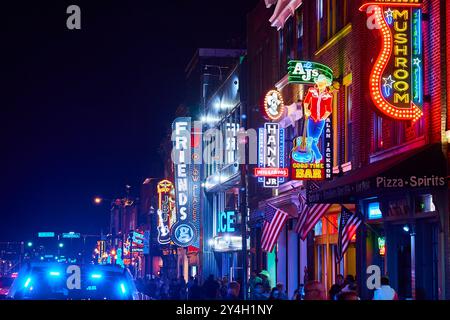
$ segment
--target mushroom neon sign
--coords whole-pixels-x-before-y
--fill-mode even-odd
[[[423,100],[423,68],[421,26],[421,12],[419,0],[411,0],[407,1],[376,1],[367,3],[360,7],[360,11],[366,11],[369,16],[369,21],[374,21],[374,28],[379,30],[381,37],[381,48],[370,75],[369,85],[371,98],[378,111],[387,117],[398,120],[408,120],[417,121],[423,114],[422,110]]]

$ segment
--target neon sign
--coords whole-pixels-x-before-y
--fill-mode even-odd
[[[332,179],[332,172],[333,138],[332,123],[330,117],[332,110],[333,95],[329,88],[332,80],[321,73],[315,81],[315,86],[309,88],[303,102],[305,119],[303,127],[303,135],[295,139],[291,153],[291,158],[292,180],[315,180]]]
[[[217,233],[232,233],[236,231],[235,224],[235,217],[236,213],[233,211],[229,211],[225,212],[219,212],[217,218]]]
[[[334,78],[333,77],[333,73],[331,69],[327,66],[319,63],[308,61],[292,60],[288,62],[288,83],[305,84],[314,84],[319,76],[319,75],[323,75],[330,79]]]
[[[370,75],[370,95],[378,111],[387,117],[398,120],[408,120],[417,121],[423,114],[422,110],[423,102],[423,67],[421,25],[421,12],[419,0],[407,0],[403,1],[378,1],[366,3],[359,10],[366,11],[374,19],[376,28],[380,30],[382,42],[380,52],[376,60]]]
[[[288,177],[288,169],[284,167],[284,129],[277,123],[265,123],[263,128],[259,128],[258,147],[258,167],[254,169],[254,174],[263,185],[268,188],[275,188],[285,181],[285,178]]]
[[[380,256],[385,256],[386,252],[386,245],[385,238],[383,237],[378,237],[377,239],[379,252]]]
[[[285,112],[285,107],[283,98],[280,92],[276,90],[271,90],[265,95],[264,102],[263,115],[267,120],[276,121],[280,120],[283,116]]]
[[[159,244],[168,244],[170,241],[170,223],[171,209],[170,196],[173,189],[173,184],[168,180],[163,180],[158,183],[157,187],[158,199],[158,208],[157,212],[158,218],[158,227],[157,225],[158,234],[157,239]]]
[[[201,160],[201,147],[196,138],[192,139],[191,132],[191,118],[186,117],[184,118],[177,118],[173,123],[173,131],[172,135],[173,147],[172,158],[173,156],[175,183],[175,198],[177,217],[177,221],[171,228],[171,240],[177,245],[183,247],[194,246],[199,247],[198,231],[198,227],[200,216],[200,174],[199,163]],[[192,146],[191,140],[194,140],[194,146]]]

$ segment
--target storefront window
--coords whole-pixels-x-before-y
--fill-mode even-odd
[[[433,201],[433,196],[430,194],[425,194],[421,195],[418,195],[415,199],[415,213],[433,212],[437,211]]]
[[[318,236],[323,234],[322,231],[323,226],[322,221],[323,220],[319,220],[319,222],[315,225],[314,232],[315,236]]]

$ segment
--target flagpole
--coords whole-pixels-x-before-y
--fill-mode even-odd
[[[380,236],[382,236],[374,229],[373,228],[373,227],[367,223],[366,223],[365,219],[362,219],[363,224],[367,227],[379,237]],[[352,210],[350,210],[342,204],[340,205],[345,208],[350,211]],[[355,211],[356,213],[356,210]]]

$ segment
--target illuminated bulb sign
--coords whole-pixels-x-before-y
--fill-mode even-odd
[[[285,180],[289,175],[289,169],[284,167],[284,129],[277,123],[265,123],[264,128],[259,128],[258,145],[258,167],[254,169],[254,174],[263,185],[267,188],[275,188],[285,181]]]
[[[333,79],[333,74],[332,70],[327,66],[319,63],[308,61],[292,60],[288,62],[288,83],[297,84],[310,84],[314,85],[319,75],[323,75],[330,79]]]
[[[381,48],[370,75],[369,85],[371,98],[378,112],[390,118],[397,120],[408,120],[417,121],[423,114],[422,110],[423,102],[423,64],[421,14],[421,1],[417,0],[385,1],[374,1],[364,4],[359,11],[366,11],[369,16],[368,21],[368,28],[374,22],[372,28],[379,30],[381,37]]]
[[[272,121],[279,121],[284,115],[285,111],[285,107],[283,98],[280,92],[276,90],[271,90],[265,95],[264,99],[263,108],[262,112],[265,119]]]
[[[158,208],[157,212],[158,218],[158,224],[157,228],[158,232],[157,241],[161,244],[166,244],[170,243],[170,226],[171,208],[170,201],[171,193],[173,189],[173,185],[171,181],[167,180],[163,180],[158,183],[157,187],[158,199]]]
[[[333,171],[333,136],[332,123],[330,117],[332,111],[333,95],[330,89],[332,82],[332,75],[319,74],[314,80],[315,86],[308,89],[303,102],[304,114],[303,135],[294,139],[293,148],[291,152],[291,167],[293,180],[331,180]]]
[[[177,220],[171,228],[171,240],[177,245],[181,247],[186,247],[191,246],[199,248],[199,242],[200,204],[200,190],[201,186],[200,173],[201,151],[200,134],[192,133],[191,118],[187,117],[176,118],[173,123],[172,132],[173,149],[172,154],[172,158],[174,165],[175,187],[175,199],[177,216]]]

